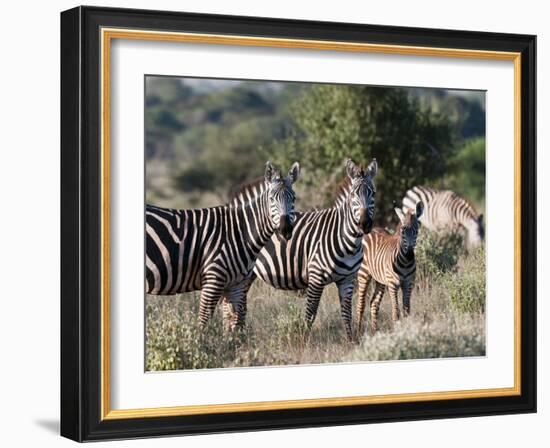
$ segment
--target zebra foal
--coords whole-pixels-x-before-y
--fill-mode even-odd
[[[277,230],[286,239],[291,237],[295,219],[294,205],[295,195],[292,186],[299,176],[299,164],[295,162],[285,178],[271,163],[267,161],[264,178],[245,187],[229,204],[216,207],[192,210],[177,210],[146,205],[146,293],[156,295],[172,295],[185,292],[200,290],[199,322],[203,326],[209,321],[219,300],[224,295],[235,307],[242,302],[242,297],[251,278],[256,257],[265,244]],[[240,323],[234,322],[232,328]]]
[[[415,279],[416,265],[414,252],[420,224],[419,219],[423,214],[423,202],[418,202],[415,207],[415,211],[408,210],[405,214],[399,207],[394,209],[400,220],[400,224],[394,235],[381,228],[377,228],[363,238],[363,261],[358,274],[358,288],[357,317],[359,333],[362,333],[362,319],[364,312],[368,287],[371,279],[375,279],[375,290],[370,302],[371,326],[373,333],[378,329],[378,314],[381,301],[387,286],[392,303],[392,318],[394,322],[400,319],[400,313],[398,299],[398,291],[401,287],[403,298],[403,311],[406,316],[410,313],[410,298]]]
[[[473,207],[467,200],[450,190],[438,190],[419,186],[415,186],[407,191],[403,200],[403,211],[414,210],[415,204],[419,201],[423,202],[425,209],[421,221],[424,227],[431,231],[437,231],[445,229],[453,229],[460,227],[466,230],[467,236],[467,246],[471,248],[479,246],[484,238],[483,214],[478,215]]]

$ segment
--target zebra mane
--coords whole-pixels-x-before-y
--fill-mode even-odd
[[[338,207],[342,206],[349,195],[352,182],[351,182],[350,178],[346,175],[342,181],[338,185],[335,190],[335,198],[333,206]]]
[[[266,189],[266,185],[265,178],[262,176],[249,181],[242,182],[242,183],[232,187],[229,189],[228,194],[230,204],[236,206],[240,205],[243,201],[247,202],[249,196],[256,197],[263,193]]]

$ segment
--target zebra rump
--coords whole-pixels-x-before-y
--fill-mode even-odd
[[[440,190],[419,186],[415,186],[407,191],[403,199],[403,211],[406,212],[410,210],[414,211],[414,207],[419,201],[423,202],[425,210],[420,220],[424,227],[430,231],[451,230],[457,230],[461,228],[466,231],[468,247],[473,248],[479,246],[484,239],[485,233],[483,222],[483,214],[478,214],[470,203],[456,193],[450,190]]]

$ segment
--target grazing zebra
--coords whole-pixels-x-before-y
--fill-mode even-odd
[[[292,186],[299,176],[299,163],[294,163],[286,177],[282,177],[280,171],[267,161],[264,178],[247,186],[227,205],[203,209],[189,210],[175,210],[146,205],[146,293],[158,295],[169,295],[201,289],[199,316],[200,325],[205,325],[212,315],[216,305],[223,294],[231,304],[241,304],[246,285],[250,280],[255,260],[260,250],[277,229],[287,239],[291,237],[295,219],[294,205],[295,195]]]
[[[422,201],[425,207],[421,221],[425,228],[432,231],[461,227],[465,229],[467,233],[467,245],[471,248],[479,246],[484,237],[483,215],[477,213],[470,203],[452,191],[448,190],[437,190],[425,187],[415,186],[406,192],[403,202],[403,211],[412,210],[418,201]]]
[[[333,282],[337,284],[343,321],[347,339],[352,340],[351,321],[351,304],[356,275],[362,261],[362,251],[361,242],[364,234],[370,232],[373,224],[375,187],[373,181],[377,171],[377,163],[374,159],[366,169],[358,166],[350,159],[346,163],[347,176],[342,186],[342,190],[333,208],[297,213],[293,236],[285,242],[273,236],[259,253],[253,273],[275,288],[286,290],[298,290],[307,289],[307,298],[305,318],[309,328],[313,324],[324,287]],[[224,316],[231,316],[231,310],[226,310],[224,304]],[[246,296],[245,302],[241,308],[242,312],[246,313]],[[239,317],[244,320],[244,316]]]
[[[380,304],[387,286],[392,302],[392,320],[397,321],[400,316],[398,301],[398,289],[402,288],[403,298],[403,311],[406,316],[410,313],[410,298],[415,279],[416,265],[414,252],[418,233],[420,225],[419,220],[423,213],[423,202],[418,202],[413,213],[410,209],[405,213],[399,208],[394,208],[400,220],[400,225],[393,235],[381,228],[377,228],[363,238],[363,262],[358,274],[358,287],[357,318],[360,334],[362,330],[362,321],[365,305],[368,286],[373,277],[375,281],[375,290],[370,303],[371,311],[371,324],[373,333],[377,330],[377,320]]]

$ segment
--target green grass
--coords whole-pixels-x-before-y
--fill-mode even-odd
[[[302,317],[305,305],[305,293],[277,290],[257,280],[249,293],[247,325],[243,331],[231,332],[223,329],[220,306],[207,328],[200,330],[197,319],[199,292],[173,296],[146,296],[146,370],[165,370],[347,362],[473,356],[485,355],[485,269],[483,248],[470,253],[457,249],[454,239],[449,241],[448,254],[430,254],[431,249],[419,256],[419,278],[411,302],[411,315],[395,325],[391,320],[389,297],[385,294],[379,316],[379,331],[373,336],[367,333],[360,338],[358,344],[350,344],[346,341],[341,321],[337,291],[334,285],[328,286],[324,291],[316,321],[308,338]],[[421,235],[419,247],[437,244],[432,237]],[[451,262],[440,269],[431,269],[442,260]]]

